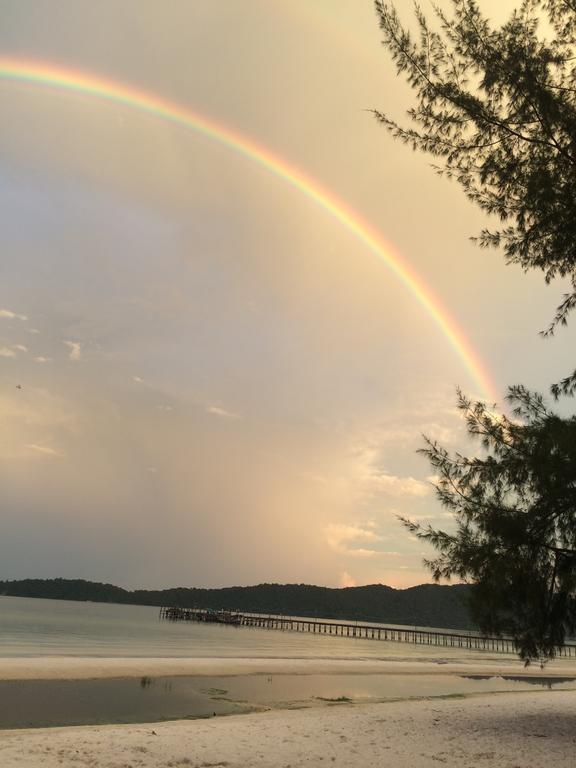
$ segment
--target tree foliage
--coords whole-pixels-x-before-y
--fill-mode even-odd
[[[541,396],[519,386],[510,388],[508,398],[514,407],[514,418],[497,415],[480,402],[472,403],[459,392],[459,407],[465,416],[469,434],[482,442],[482,455],[470,458],[458,454],[452,455],[430,439],[422,452],[428,457],[437,477],[436,487],[439,500],[455,516],[455,530],[448,532],[406,521],[406,525],[420,538],[430,542],[439,553],[438,558],[426,562],[436,579],[455,577],[475,582],[476,587],[472,594],[473,616],[485,632],[511,634],[524,660],[552,658],[576,627],[576,417],[562,418],[548,409]]]
[[[477,239],[481,247],[501,246],[508,262],[520,265],[525,270],[540,269],[548,282],[557,277],[569,278],[572,290],[564,296],[546,333],[552,333],[557,325],[565,323],[576,302],[576,0],[524,0],[504,25],[496,29],[483,14],[475,0],[451,0],[451,16],[436,7],[432,24],[417,6],[415,10],[417,29],[414,34],[402,24],[394,5],[387,0],[374,0],[384,39],[398,70],[407,79],[416,96],[416,104],[409,112],[409,125],[405,128],[380,111],[375,113],[393,136],[439,159],[438,172],[456,180],[475,204],[501,221],[499,228],[483,230]],[[554,395],[576,392],[576,371],[553,388]]]

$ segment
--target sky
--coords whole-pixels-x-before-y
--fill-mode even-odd
[[[0,579],[67,577],[149,588],[291,582],[341,586],[381,583],[402,587],[431,581],[421,559],[433,554],[403,528],[397,515],[448,527],[451,520],[435,499],[430,467],[418,453],[424,433],[451,449],[473,450],[454,405],[457,385],[472,397],[497,401],[514,382],[543,391],[570,371],[570,329],[545,342],[538,333],[550,320],[564,288],[504,264],[501,253],[480,251],[468,239],[488,223],[455,185],[434,175],[428,159],[393,141],[370,112],[377,108],[401,120],[412,99],[382,46],[372,0],[163,0],[57,0],[0,0],[0,476]],[[6,76],[16,60],[28,74],[59,67],[71,83],[90,76],[141,93],[140,107],[83,91]],[[141,108],[143,98],[168,103],[188,120],[180,123]],[[485,0],[480,4],[498,21],[514,3]],[[398,4],[407,19],[410,5]]]

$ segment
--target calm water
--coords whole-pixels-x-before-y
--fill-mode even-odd
[[[382,702],[426,697],[459,696],[507,691],[519,691],[552,686],[559,689],[574,689],[574,678],[558,680],[488,677],[415,675],[294,675],[290,674],[205,677],[192,676],[131,679],[0,682],[0,728],[46,727],[83,724],[153,722],[172,719],[208,717],[225,714],[236,714],[270,708],[286,708]]]
[[[302,707],[383,701],[438,696],[455,696],[543,687],[576,688],[576,663],[574,678],[529,680],[512,676],[485,676],[476,665],[495,660],[500,664],[514,665],[514,657],[470,651],[328,636],[200,624],[159,622],[157,608],[5,597],[0,597],[0,657],[30,657],[37,656],[298,658],[382,659],[437,662],[456,661],[467,663],[469,675],[312,674],[156,677],[98,680],[0,681],[0,728],[36,727],[114,722],[154,722],[167,719],[192,718],[244,712],[269,707]]]
[[[452,649],[387,642],[216,625],[159,621],[157,607],[19,598],[0,596],[0,656],[63,656],[141,657],[314,658],[436,660],[486,660],[495,657],[501,662],[508,657]]]

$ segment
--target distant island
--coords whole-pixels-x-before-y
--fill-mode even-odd
[[[128,590],[109,584],[76,579],[55,578],[0,581],[0,595],[65,600],[157,606],[191,607],[338,619],[422,626],[434,626],[458,629],[475,629],[467,608],[467,598],[472,588],[468,585],[445,585],[425,584],[405,589],[397,589],[379,584],[359,587],[331,588],[302,584],[262,584],[244,587],[237,586],[213,589],[180,587],[161,590]]]

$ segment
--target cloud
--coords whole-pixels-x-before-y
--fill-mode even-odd
[[[343,571],[340,577],[340,586],[344,588],[351,587],[355,587],[357,584],[356,580],[346,571]]]
[[[417,515],[415,514],[410,514],[410,520],[414,522],[421,523],[427,523],[435,519],[434,515],[426,514]],[[452,515],[452,513],[449,514]]]
[[[26,448],[35,452],[40,453],[44,455],[57,457],[61,457],[64,455],[55,449],[48,446],[32,443],[24,445]]]
[[[69,435],[77,430],[77,416],[70,409],[67,403],[47,390],[36,387],[31,383],[25,387],[25,393],[14,388],[0,392],[0,460],[27,459],[34,455],[55,456],[63,456],[65,451],[57,446],[64,445]],[[33,486],[33,478],[29,477],[29,481]]]
[[[377,430],[361,430],[359,435],[353,436],[349,444],[347,460],[348,465],[341,475],[348,480],[348,495],[355,498],[357,503],[371,506],[375,503],[386,502],[398,499],[423,498],[429,496],[433,489],[429,483],[409,475],[398,475],[388,470],[388,464],[397,464],[396,457],[397,451],[391,453],[390,446],[382,441],[382,433]]]
[[[383,540],[383,537],[377,534],[372,528],[372,526],[362,527],[358,525],[334,524],[329,524],[326,529],[326,540],[330,548],[339,554],[361,558],[372,557],[381,553],[377,550],[354,546],[354,542],[378,542]]]
[[[241,418],[240,415],[225,409],[220,406],[214,405],[210,405],[206,407],[206,413],[222,418],[237,420]]]
[[[28,319],[26,315],[19,314],[7,309],[0,309],[0,318],[11,319],[17,319],[22,321],[26,321]]]
[[[374,472],[371,478],[371,484],[374,490],[382,492],[392,496],[400,496],[423,497],[429,495],[431,491],[431,486],[426,483],[409,476],[404,477],[392,475],[384,472],[378,473]]]
[[[38,363],[45,363],[50,362],[50,358],[49,358],[42,356],[36,356],[38,357],[34,357],[34,361]]]
[[[79,342],[67,341],[62,342],[70,349],[69,359],[75,361],[80,361],[82,352],[82,347]]]
[[[12,358],[16,357],[18,352],[22,352],[24,353],[28,352],[28,348],[21,344],[15,344],[8,347],[0,347],[0,357]]]
[[[137,383],[143,383],[143,379],[141,377],[137,376],[132,376],[132,381],[136,382]]]

